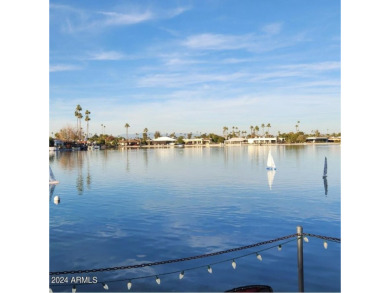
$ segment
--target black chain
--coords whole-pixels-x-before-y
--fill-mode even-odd
[[[49,275],[77,274],[110,271],[130,269],[147,267],[160,265],[193,260],[208,257],[229,253],[268,244],[291,238],[300,235],[296,234],[292,234],[287,236],[281,237],[271,240],[261,242],[249,245],[217,252],[195,256],[169,260],[150,263],[146,263],[134,265],[124,266],[120,266],[108,268],[91,269],[85,270],[64,271],[58,272],[50,272]],[[335,242],[341,242],[340,238],[331,237],[313,234],[307,233],[302,233],[303,236],[313,237]]]
[[[49,275],[77,274],[97,272],[110,271],[138,268],[154,266],[173,263],[186,261],[209,257],[229,253],[268,244],[291,238],[297,236],[297,234],[292,234],[287,236],[281,237],[271,240],[261,242],[249,245],[217,252],[211,253],[195,256],[169,260],[150,263],[137,264],[137,265],[122,266],[107,268],[91,269],[85,270],[54,272],[50,272]],[[304,234],[309,236],[309,234]]]
[[[341,238],[330,237],[326,236],[319,235],[307,233],[301,233],[305,236],[313,237],[325,240],[336,242],[341,242]]]

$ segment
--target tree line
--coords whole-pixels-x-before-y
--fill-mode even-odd
[[[129,128],[131,127],[129,123],[125,123],[124,127],[126,131],[126,137],[109,135],[105,134],[105,125],[101,124],[102,132],[99,136],[96,132],[93,136],[89,132],[90,111],[88,110],[84,111],[85,117],[82,113],[82,107],[78,104],[75,109],[74,115],[76,118],[76,128],[69,125],[62,128],[52,136],[49,137],[49,144],[53,145],[54,138],[66,141],[71,141],[76,142],[87,141],[90,143],[110,145],[117,146],[121,140],[129,140]],[[189,139],[194,138],[199,138],[208,139],[213,143],[223,143],[225,140],[233,138],[253,138],[261,136],[264,137],[275,137],[270,133],[271,123],[262,123],[260,126],[256,125],[250,125],[248,130],[240,130],[237,126],[232,126],[229,132],[229,127],[225,125],[222,129],[223,136],[213,133],[206,133],[196,132],[196,136],[191,132],[177,136],[174,132],[170,134],[166,133],[165,136],[177,139],[177,143],[183,143],[185,138]],[[305,142],[308,136],[341,136],[341,133],[321,134],[319,130],[312,130],[310,134],[306,134],[302,131],[299,130],[300,120],[295,125],[295,132],[281,133],[279,130],[277,136],[284,139],[288,143],[298,143]],[[142,134],[136,133],[134,139],[138,140],[142,144],[146,144],[151,138],[149,135],[149,129],[145,127],[143,130]],[[159,137],[163,136],[159,130],[156,130],[153,136],[155,139]],[[83,131],[82,124],[82,117],[86,123],[86,132]],[[260,135],[260,127],[262,131]]]

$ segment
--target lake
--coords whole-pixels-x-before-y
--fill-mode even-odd
[[[296,226],[301,225],[305,233],[341,238],[340,171],[341,145],[318,145],[282,146],[244,146],[80,151],[51,153],[49,157],[50,165],[59,184],[50,192],[50,272],[97,269],[157,262],[212,253],[270,240],[296,233]],[[49,285],[54,292],[71,292],[73,277],[84,277],[83,281],[92,284],[76,284],[77,292],[104,292],[103,283],[113,292],[127,292],[127,281],[131,279],[131,291],[140,292],[182,291],[193,292],[221,292],[241,286],[257,284],[270,285],[275,292],[298,292],[297,242],[295,237],[283,241],[218,255],[180,262],[121,270],[61,275],[63,283]],[[304,291],[333,292],[341,290],[340,243],[329,241],[326,250],[322,239],[309,236],[309,242],[304,242]],[[274,174],[266,170],[266,161],[270,149],[277,168]],[[322,178],[325,156],[328,163],[328,174],[326,187]],[[60,196],[60,204],[54,204],[53,197]],[[256,259],[256,252],[260,252],[263,261]],[[184,277],[180,280],[179,273],[184,270]],[[207,271],[208,265],[212,268],[212,275]],[[234,258],[236,268],[231,267]],[[160,280],[160,285],[156,281],[156,275]]]

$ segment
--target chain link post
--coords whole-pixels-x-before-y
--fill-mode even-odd
[[[304,292],[304,279],[303,260],[303,230],[302,226],[297,226],[297,243],[298,271],[298,284],[299,292]]]

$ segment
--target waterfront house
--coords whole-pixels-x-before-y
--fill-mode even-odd
[[[248,141],[249,144],[270,144],[280,142],[284,140],[285,139],[280,139],[276,137],[259,137],[255,138],[249,138]]]
[[[328,137],[307,137],[306,140],[306,142],[317,143],[324,143],[328,142]]]
[[[236,137],[232,137],[234,138],[231,138],[227,140],[224,141],[225,144],[241,144],[246,142],[248,141],[244,138]]]
[[[192,138],[190,139],[183,139],[183,140],[186,146],[187,145],[201,145],[205,144],[205,140],[202,138]]]
[[[153,145],[164,145],[173,144],[178,140],[173,138],[167,137],[159,137],[155,139],[151,139],[153,140],[151,141]]]
[[[140,146],[140,139],[130,139],[126,140],[121,140],[119,141],[119,145],[123,147],[126,146]]]

